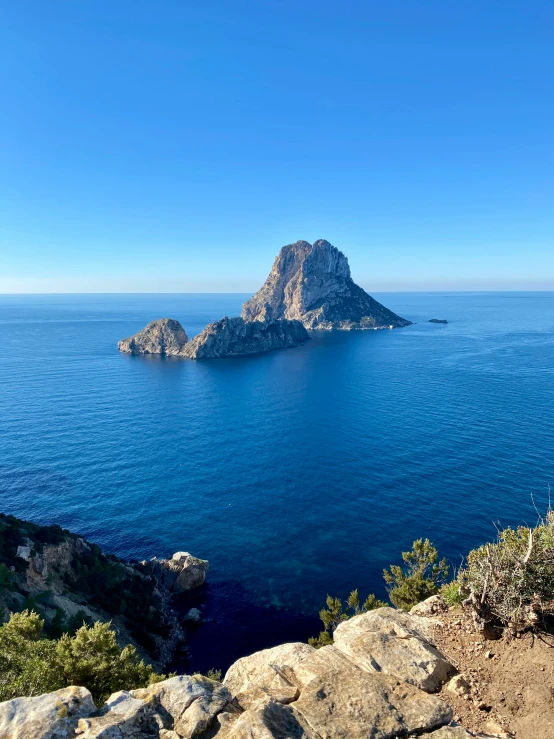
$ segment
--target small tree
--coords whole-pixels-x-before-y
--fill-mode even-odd
[[[95,701],[104,701],[111,693],[124,689],[144,687],[164,679],[166,676],[156,674],[151,666],[146,664],[140,659],[132,645],[128,645],[121,650],[117,643],[115,634],[111,629],[109,623],[96,622],[92,627],[83,626],[79,628],[74,637],[63,635],[57,644],[57,658],[66,684],[83,685],[89,689]]]
[[[406,566],[391,565],[389,570],[385,569],[383,574],[391,602],[398,608],[404,610],[409,610],[416,604],[437,593],[442,584],[446,582],[449,568],[445,558],[438,562],[438,552],[435,546],[427,539],[419,539],[414,541],[412,551],[402,553],[402,558]]]
[[[360,607],[358,588],[351,592],[347,600],[345,609],[343,602],[340,598],[334,598],[328,595],[326,601],[327,608],[321,610],[319,614],[324,626],[324,630],[320,632],[318,637],[309,638],[309,644],[317,648],[328,645],[333,643],[333,634],[338,625],[343,622],[356,615],[388,605],[378,599],[371,593]]]

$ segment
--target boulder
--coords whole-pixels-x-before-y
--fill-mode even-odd
[[[128,691],[120,691],[111,695],[97,716],[79,719],[76,732],[81,739],[108,739],[123,737],[130,739],[142,739],[147,736],[156,733],[163,724],[156,714],[156,703],[135,698]]]
[[[301,691],[299,699],[293,704],[294,709],[322,739],[384,739],[429,731],[449,723],[452,718],[452,709],[438,697],[429,695],[396,678],[378,674],[369,674],[353,665],[348,669],[330,670],[313,679]]]
[[[160,585],[168,591],[176,594],[186,592],[204,584],[209,566],[209,562],[195,557],[187,552],[176,552],[171,559],[159,559],[155,557],[150,560],[150,568]]]
[[[455,669],[426,638],[427,628],[418,628],[420,622],[427,620],[405,614],[390,608],[381,608],[355,617],[339,625],[334,634],[334,646],[348,656],[350,660],[368,672],[380,672],[397,677],[428,692],[437,692],[443,683],[454,674]]]
[[[191,608],[185,615],[183,619],[186,622],[194,623],[199,624],[203,621],[203,617],[201,611],[197,608]]]
[[[223,727],[222,731],[217,734],[217,739],[323,739],[317,731],[309,726],[302,715],[296,711],[293,706],[286,706],[279,703],[271,702],[258,709],[247,711],[238,717],[236,721]]]
[[[249,656],[239,659],[230,667],[225,676],[223,683],[243,707],[250,707],[253,701],[257,701],[263,697],[261,691],[274,700],[284,704],[296,699],[299,690],[292,679],[295,666],[303,659],[317,651],[312,647],[304,643],[290,643],[257,652]]]
[[[236,317],[230,318],[226,317],[210,324],[183,349],[182,355],[192,359],[200,359],[217,358],[255,354],[278,349],[294,347],[304,343],[310,338],[300,321],[286,320],[272,320],[247,322],[242,318]]]
[[[231,703],[232,697],[228,689],[218,682],[200,675],[182,675],[152,685],[147,688],[129,691],[131,697],[142,701],[149,705],[156,705],[160,716],[164,719],[164,728],[174,730],[180,736],[187,739],[196,735],[209,728],[217,714],[221,712]]]
[[[446,684],[445,688],[450,692],[461,697],[470,693],[470,685],[466,679],[463,674],[457,674]]]
[[[451,726],[447,727],[444,727],[425,735],[425,739],[474,739],[475,735],[471,733],[461,726]],[[487,739],[484,735],[480,734],[481,739]]]
[[[445,602],[443,596],[436,594],[417,604],[409,611],[410,615],[420,616],[422,617],[435,616],[440,613],[448,611],[448,607]]]
[[[54,692],[34,697],[23,697],[0,703],[0,739],[62,739],[74,737],[74,730],[80,718],[92,714],[96,709],[90,693],[86,688],[71,686]]]
[[[188,339],[185,331],[178,321],[170,318],[163,318],[148,323],[146,327],[133,336],[118,342],[118,347],[121,352],[133,354],[154,354],[168,356],[175,356],[180,354]]]
[[[405,320],[376,301],[352,280],[346,256],[326,240],[318,240],[312,245],[304,240],[282,247],[264,285],[254,296],[244,303],[241,316],[248,321],[261,321],[277,319],[287,319],[300,320],[307,329],[391,328],[410,325],[410,321]]]

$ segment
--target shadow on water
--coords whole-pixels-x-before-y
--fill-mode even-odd
[[[188,654],[178,657],[170,669],[177,672],[199,672],[204,674],[211,669],[220,669],[224,675],[230,665],[242,656],[286,642],[307,642],[309,637],[317,635],[322,627],[318,615],[311,616],[273,606],[264,607],[257,604],[240,584],[232,582],[221,582],[207,585],[181,597],[174,605],[180,617],[184,617],[190,608],[199,608],[205,620],[200,624],[186,624]]]

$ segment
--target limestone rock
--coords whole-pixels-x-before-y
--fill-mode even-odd
[[[299,319],[307,329],[389,328],[410,325],[410,322],[393,313],[371,297],[352,280],[346,256],[326,240],[318,240],[312,245],[305,241],[299,241],[282,248],[263,287],[243,305],[242,315],[247,321],[275,319]]]
[[[462,674],[458,674],[453,677],[446,685],[446,690],[456,695],[461,696],[468,695],[470,692],[470,686],[467,680]]]
[[[230,318],[226,317],[210,324],[188,344],[183,349],[181,354],[192,359],[200,359],[247,355],[300,345],[310,339],[301,322],[290,320],[273,320],[248,322],[238,317]]]
[[[186,622],[194,623],[199,624],[203,621],[203,617],[201,611],[197,608],[191,608],[185,615],[183,619]]]
[[[301,660],[313,654],[316,650],[312,647],[304,643],[291,643],[260,651],[236,661],[228,670],[223,681],[223,685],[228,688],[234,696],[238,696],[240,701],[240,694],[255,689],[262,689],[280,702],[289,702],[297,696],[297,689],[291,679],[291,675],[294,668]]]
[[[334,643],[336,648],[347,655],[353,662],[369,672],[380,672],[397,677],[428,692],[437,692],[443,683],[455,672],[455,668],[427,641],[422,633],[417,631],[417,624],[412,624],[405,619],[420,620],[387,608],[382,608],[355,617],[339,625],[334,634]]]
[[[348,670],[330,670],[315,678],[302,689],[299,699],[293,705],[294,709],[322,739],[378,739],[384,739],[432,730],[448,723],[452,718],[452,709],[439,698],[429,695],[406,683],[393,677],[368,673],[352,665]]]
[[[410,615],[423,616],[434,616],[442,612],[448,611],[448,607],[445,602],[443,596],[436,594],[417,604],[409,611]]]
[[[217,739],[322,739],[319,733],[307,724],[302,715],[296,711],[293,706],[287,706],[271,702],[257,710],[246,711],[233,723],[217,734]]]
[[[188,339],[185,331],[177,320],[167,318],[163,318],[148,323],[146,327],[133,336],[119,341],[118,347],[121,352],[133,354],[156,354],[168,356],[175,356],[180,354]]]
[[[204,584],[209,566],[209,562],[195,557],[187,552],[176,552],[171,559],[159,559],[155,557],[150,560],[149,565],[152,572],[159,582],[168,592],[177,594],[189,591]]]
[[[130,696],[135,699],[139,699],[149,705],[157,705],[160,715],[172,717],[171,725],[163,728],[172,728],[178,735],[187,739],[207,729],[212,723],[216,715],[222,711],[231,703],[232,697],[228,689],[218,682],[200,675],[181,675],[152,685],[147,688],[130,691]]]
[[[97,716],[89,718],[83,718],[79,720],[76,733],[83,739],[110,739],[117,737],[125,737],[131,739],[141,739],[156,732],[160,725],[155,709],[155,703],[133,697],[128,691],[120,691],[111,695]]]
[[[0,703],[0,739],[62,739],[72,737],[79,718],[90,715],[96,710],[90,692],[82,687],[71,686],[54,692],[35,697],[23,697]]]

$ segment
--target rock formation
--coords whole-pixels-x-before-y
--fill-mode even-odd
[[[307,329],[370,329],[400,327],[410,325],[410,321],[405,320],[376,301],[352,280],[346,256],[326,240],[318,240],[312,245],[305,241],[299,241],[282,248],[263,287],[243,305],[242,316],[248,321],[274,319],[299,319]]]
[[[477,735],[454,723],[452,707],[433,692],[456,670],[434,647],[432,627],[438,624],[437,620],[403,613],[390,608],[380,608],[345,621],[335,632],[335,644],[318,649],[302,643],[285,644],[244,657],[230,667],[222,683],[200,675],[180,675],[144,688],[114,693],[98,712],[85,688],[70,688],[34,698],[22,698],[0,704],[0,739],[68,738],[77,735],[83,739],[104,739],[119,737],[130,739],[281,739],[389,739],[417,736],[426,739],[471,739]],[[483,739],[503,736],[495,731],[477,736]]]
[[[133,336],[119,341],[118,347],[121,352],[133,354],[156,354],[168,356],[175,356],[180,354],[188,339],[186,332],[178,321],[170,318],[163,318],[148,323],[146,327]]]
[[[70,688],[40,697],[20,699],[0,704],[0,738],[5,739],[69,738],[77,735],[83,739],[107,739],[111,737],[177,739],[366,739],[393,739],[398,737],[419,736],[425,739],[471,739],[475,735],[452,721],[453,711],[447,703],[433,693],[455,670],[433,645],[430,626],[437,621],[398,612],[390,608],[381,608],[346,621],[337,628],[335,644],[318,649],[302,643],[286,644],[259,652],[239,660],[230,667],[222,683],[199,675],[174,677],[146,688],[114,693],[100,710],[96,711],[87,691],[82,688]],[[74,704],[68,705],[70,695],[75,695]]]
[[[144,563],[152,573],[159,584],[169,592],[177,594],[186,592],[204,584],[209,566],[209,562],[195,557],[187,552],[176,552],[171,559],[164,559],[152,558],[149,563]]]
[[[307,341],[309,337],[301,322],[294,320],[264,320],[249,322],[240,317],[226,318],[210,324],[197,336],[183,348],[181,355],[193,359],[217,358],[253,354],[272,350],[297,346]]]
[[[0,535],[14,545],[4,548],[0,563],[11,571],[10,582],[0,585],[0,613],[18,612],[25,608],[26,597],[37,598],[36,609],[48,625],[62,614],[64,622],[87,619],[91,621],[111,622],[120,645],[133,644],[141,656],[160,670],[172,660],[173,655],[184,635],[178,616],[171,604],[173,595],[193,589],[204,583],[209,563],[186,552],[178,552],[169,560],[157,559],[132,565],[112,555],[108,558],[97,546],[57,526],[41,526],[0,513]],[[151,646],[147,649],[132,636],[146,632]],[[124,590],[129,607],[125,615],[120,612],[120,597]],[[109,572],[104,583],[98,573],[103,571]],[[144,616],[145,611],[151,616],[147,621]]]

